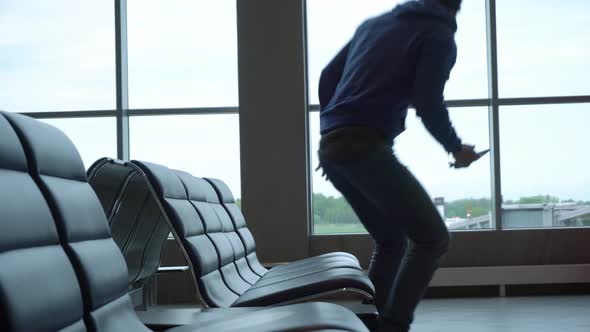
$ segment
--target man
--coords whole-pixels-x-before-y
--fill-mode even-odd
[[[413,318],[413,313],[436,269],[440,258],[448,249],[449,235],[445,225],[431,199],[417,180],[396,158],[392,150],[394,138],[403,132],[407,108],[412,105],[430,133],[450,153],[454,155],[456,167],[467,167],[478,158],[473,146],[463,145],[452,125],[444,103],[443,90],[456,59],[456,45],[453,37],[457,29],[456,16],[462,0],[416,0],[399,5],[392,11],[370,19],[361,24],[352,39],[327,66],[322,72],[319,89],[321,112],[320,164],[326,176],[348,201],[374,240],[375,246],[368,273],[376,288],[375,303],[380,313],[379,331],[408,331]]]

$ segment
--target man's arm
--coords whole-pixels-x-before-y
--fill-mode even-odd
[[[444,102],[444,88],[456,59],[456,48],[452,34],[442,36],[438,35],[431,36],[424,41],[418,58],[414,88],[413,104],[417,111],[417,115],[421,117],[422,121],[427,129],[437,141],[441,143],[447,152],[454,153],[461,151],[462,147],[461,139],[458,137],[449,117],[448,111]]]
[[[322,71],[319,82],[319,94],[320,108],[323,109],[331,100],[335,92],[337,86],[341,79],[348,54],[350,46],[349,42],[331,61]]]

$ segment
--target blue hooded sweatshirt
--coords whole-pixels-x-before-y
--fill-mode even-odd
[[[407,108],[412,105],[428,130],[437,141],[441,143],[448,152],[456,152],[461,150],[461,143],[450,121],[443,94],[445,85],[456,59],[457,52],[454,35],[457,29],[456,19],[449,10],[436,0],[415,0],[396,6],[392,11],[367,20],[359,26],[353,38],[326,67],[321,74],[319,88],[321,133],[325,134],[334,129],[351,126],[363,126],[381,129],[389,141],[393,142],[394,138],[404,131]]]

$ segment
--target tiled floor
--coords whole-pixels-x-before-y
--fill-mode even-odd
[[[584,332],[590,332],[590,296],[554,296],[550,297],[465,298],[461,299],[425,299],[419,305],[411,332]],[[169,326],[179,324],[190,324],[198,313],[199,309],[195,307],[179,306],[159,306],[147,312],[137,312],[144,323],[155,325]],[[339,304],[353,308],[358,304],[344,302]],[[239,308],[236,310],[251,310]]]
[[[421,302],[415,316],[415,320],[411,332],[529,332],[590,332],[590,296],[575,296],[563,297],[558,297],[489,298],[481,299],[428,299]]]

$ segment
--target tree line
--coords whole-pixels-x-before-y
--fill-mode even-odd
[[[358,218],[352,209],[342,197],[337,198],[324,195],[320,193],[313,193],[313,204],[314,220],[316,224],[347,224],[359,222]],[[489,214],[491,207],[491,200],[488,198],[468,198],[445,202],[445,217],[449,218],[460,217],[458,218],[476,217]],[[543,204],[566,203],[572,203],[590,205],[590,201],[575,201],[570,199],[564,200],[554,196],[548,195],[537,195],[533,196],[522,197],[517,200],[507,200],[503,204]]]
[[[317,224],[334,224],[339,225],[354,224],[360,222],[353,210],[343,197],[335,197],[329,196],[319,193],[313,193],[313,204],[314,222]],[[468,198],[445,202],[445,218],[452,218],[456,217],[461,218],[476,217],[486,215],[490,212],[491,202],[490,198]],[[507,200],[503,204],[545,204],[568,203],[575,203],[581,205],[590,205],[590,201],[575,201],[571,199],[562,200],[558,197],[549,195],[537,195],[533,196],[522,197],[517,200]],[[241,200],[236,198],[236,203],[241,209]]]

